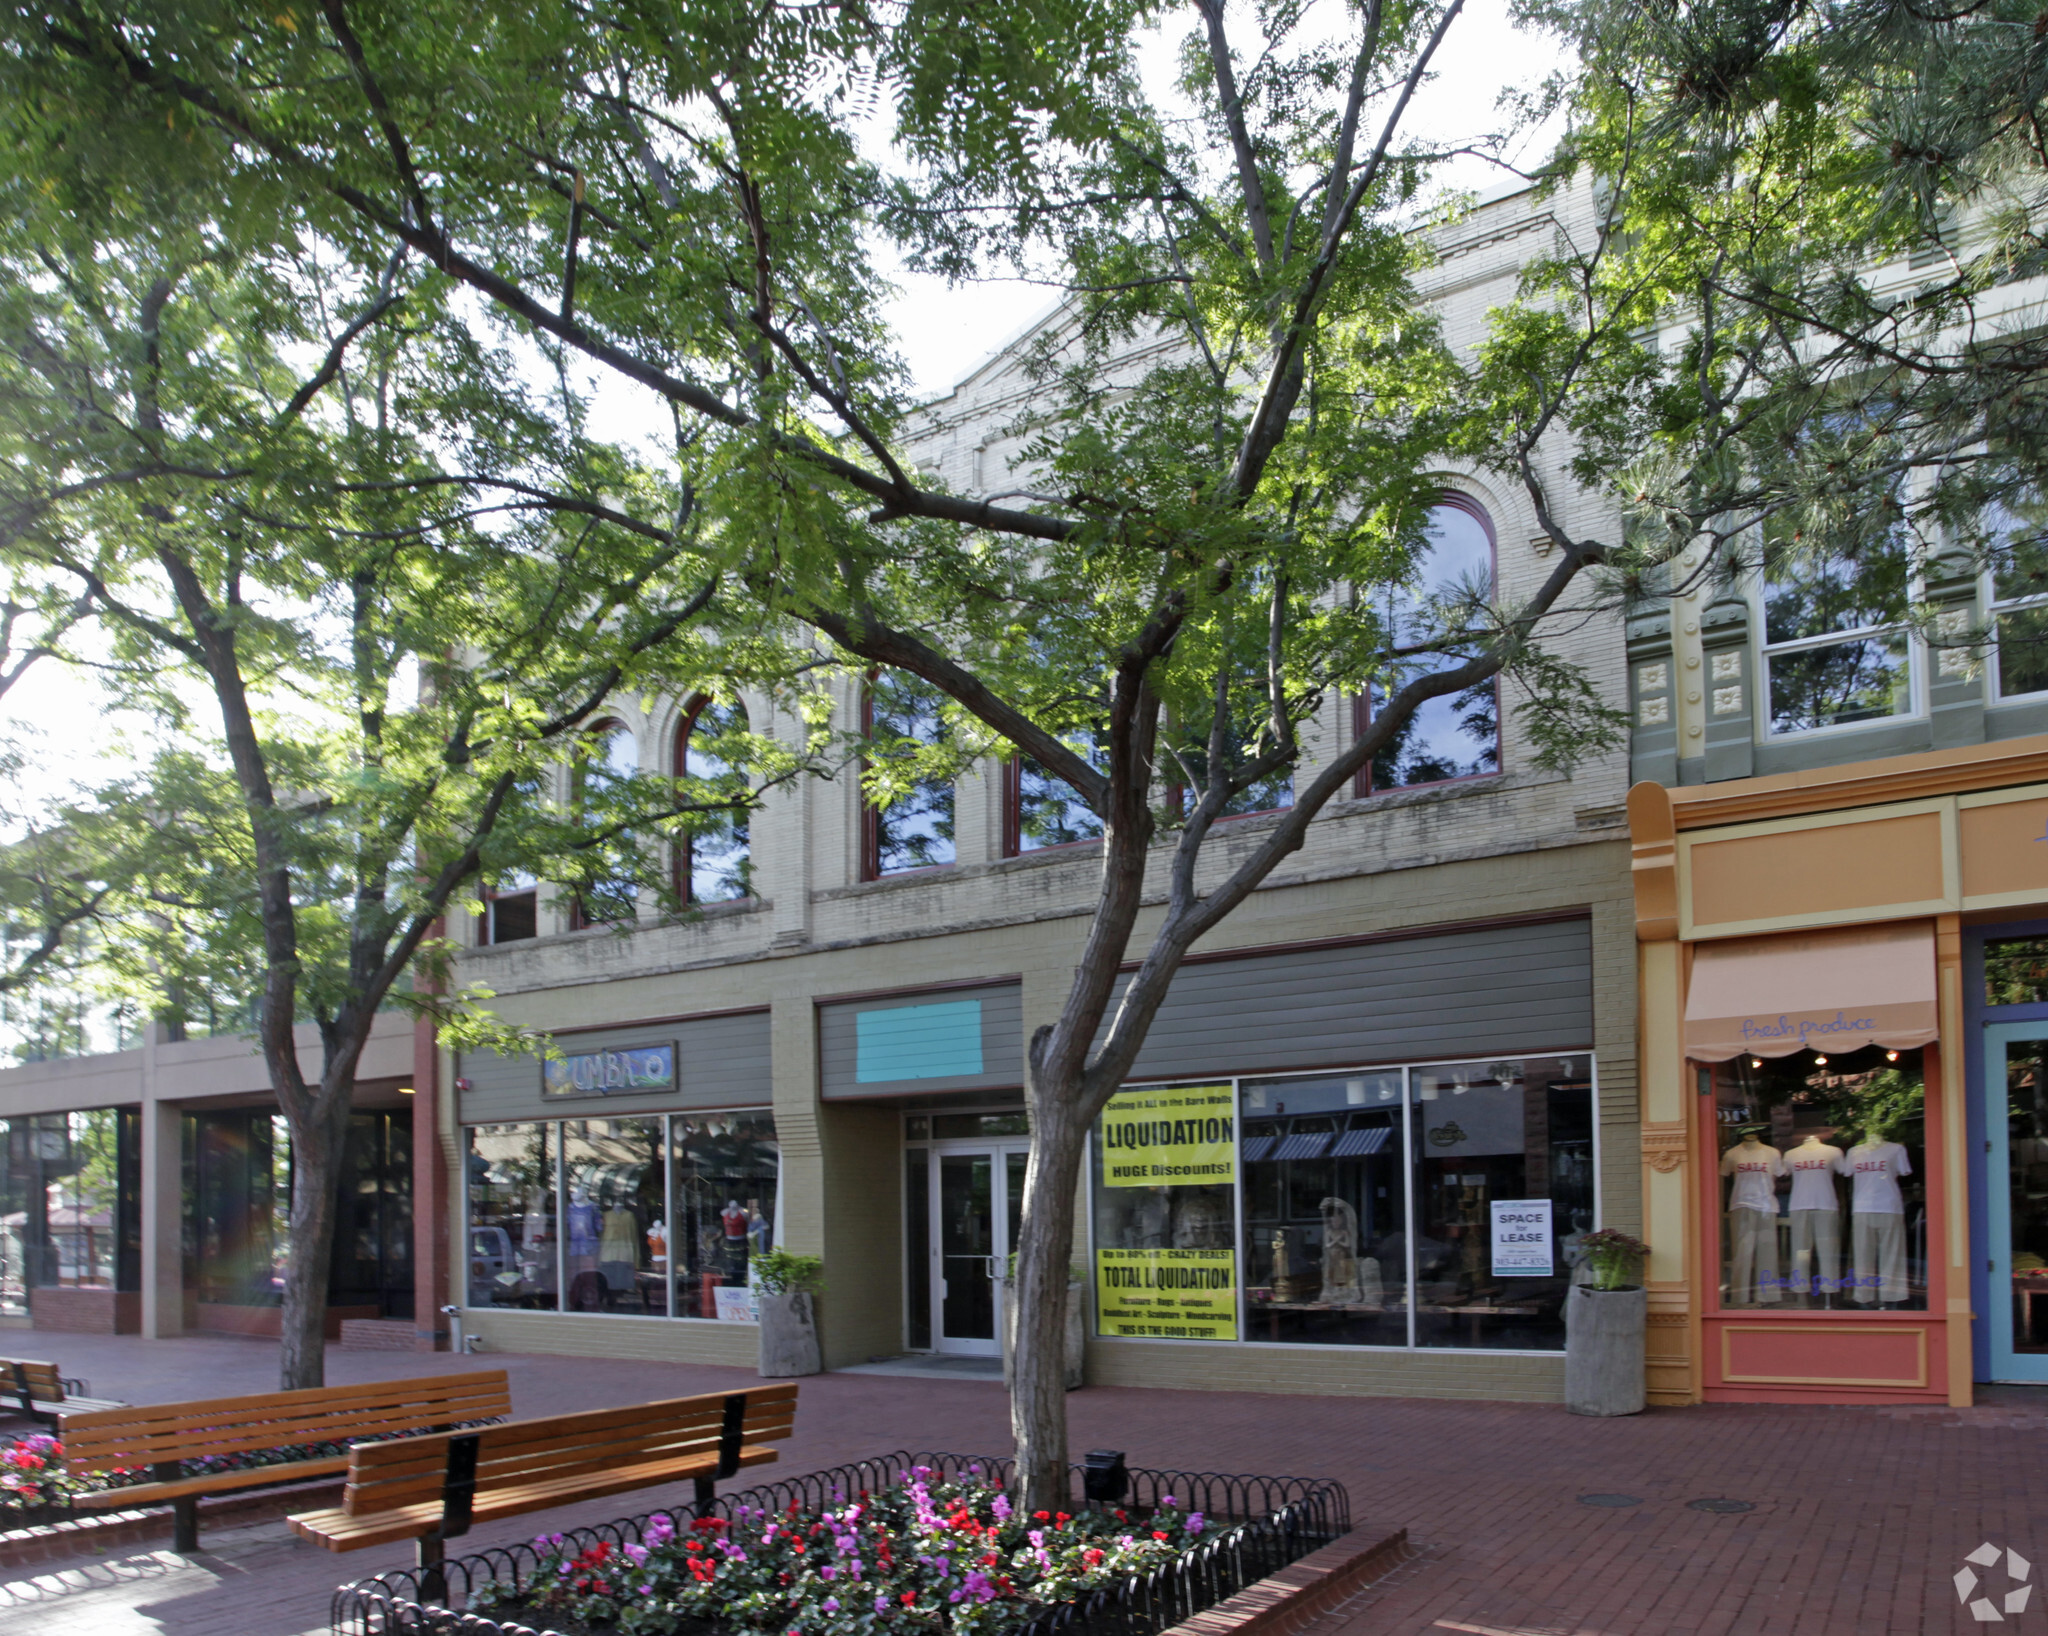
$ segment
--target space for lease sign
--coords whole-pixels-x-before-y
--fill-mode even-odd
[[[1116,1188],[1235,1183],[1236,1145],[1233,1093],[1229,1085],[1140,1089],[1121,1092],[1111,1098],[1099,1124],[1104,1185]]]

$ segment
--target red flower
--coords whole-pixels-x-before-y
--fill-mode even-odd
[[[1090,1548],[1084,1552],[1083,1562],[1086,1567],[1093,1568],[1099,1566],[1104,1559],[1105,1553],[1101,1548]]]
[[[1169,1536],[1165,1531],[1153,1530],[1152,1537],[1158,1541],[1164,1541],[1168,1540]]]
[[[902,1594],[900,1600],[902,1605],[906,1607],[914,1606],[917,1600],[917,1594],[914,1590]]]

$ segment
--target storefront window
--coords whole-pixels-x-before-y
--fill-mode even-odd
[[[538,1122],[473,1126],[468,1133],[469,1264],[468,1301],[470,1306],[556,1310],[560,1290],[554,1164],[559,1148],[550,1125]]]
[[[565,1311],[659,1315],[667,1312],[667,1269],[654,1261],[653,1240],[664,1237],[663,1120],[657,1117],[569,1120],[561,1125],[561,1168],[564,1191]]]
[[[1440,1347],[1559,1349],[1564,1343],[1562,1307],[1573,1264],[1573,1245],[1595,1225],[1591,1059],[1573,1056],[1434,1065],[1410,1069],[1415,1235],[1416,1345]]]
[[[1985,1004],[1995,1006],[2048,1002],[2048,937],[2027,936],[1987,939],[1984,946]]]
[[[1592,1061],[1573,1054],[1241,1081],[1235,1088],[1236,1135],[1229,1134],[1232,1084],[1130,1088],[1113,1099],[1096,1131],[1092,1173],[1099,1330],[1103,1335],[1370,1346],[1553,1350],[1563,1347],[1562,1307],[1582,1236],[1596,1226]]]
[[[772,1114],[755,1112],[677,1116],[671,1119],[674,1213],[667,1225],[665,1252],[676,1257],[676,1313],[683,1317],[736,1320],[751,1317],[748,1269],[752,1256],[775,1247],[780,1156]]]
[[[2012,1304],[2011,1345],[2015,1354],[2036,1357],[2048,1355],[2048,1039],[2010,1042],[2006,1048],[2010,1300]],[[2003,1292],[1993,1289],[1992,1300],[2005,1299]]]
[[[0,1311],[26,1312],[31,1288],[136,1289],[139,1276],[139,1116],[132,1110],[97,1109],[0,1120]]]
[[[1927,1308],[1927,1216],[1924,1197],[1924,1084],[1920,1051],[1869,1046],[1844,1056],[1806,1052],[1771,1060],[1741,1056],[1710,1070],[1717,1134],[1715,1163],[1721,1222],[1720,1300],[1723,1308],[1748,1310],[1923,1311]]]
[[[1246,1339],[1403,1346],[1407,1343],[1406,1185],[1402,1134],[1403,1074],[1396,1070],[1342,1077],[1245,1082],[1242,1087],[1243,1259],[1246,1272]]]

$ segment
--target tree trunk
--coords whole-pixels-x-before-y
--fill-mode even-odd
[[[1065,1371],[1067,1291],[1074,1238],[1074,1204],[1087,1133],[1076,1115],[1081,1086],[1052,1083],[1033,1066],[1028,1070],[1033,1139],[1024,1190],[1023,1220],[1013,1292],[1016,1311],[1011,1413],[1021,1505],[1026,1512],[1069,1509]]]
[[[286,1390],[324,1387],[325,1324],[340,1173],[353,1088],[352,1083],[339,1095],[323,1086],[320,1096],[321,1112],[309,1121],[292,1120],[292,1179],[289,1250],[286,1264],[281,1319],[280,1388]]]

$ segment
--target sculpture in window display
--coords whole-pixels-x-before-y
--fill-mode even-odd
[[[1271,1240],[1273,1263],[1273,1299],[1277,1304],[1290,1305],[1306,1304],[1317,1299],[1322,1282],[1319,1272],[1311,1267],[1297,1272],[1293,1246],[1294,1229],[1284,1226],[1276,1229]]]
[[[1358,1231],[1356,1212],[1348,1202],[1334,1197],[1325,1197],[1319,1204],[1323,1226],[1322,1282],[1321,1299],[1331,1305],[1350,1306],[1364,1304],[1364,1294],[1360,1284],[1360,1262],[1357,1251]]]
[[[1180,1249],[1228,1249],[1231,1241],[1231,1207],[1226,1200],[1207,1194],[1197,1194],[1183,1201],[1174,1221],[1172,1247]]]

